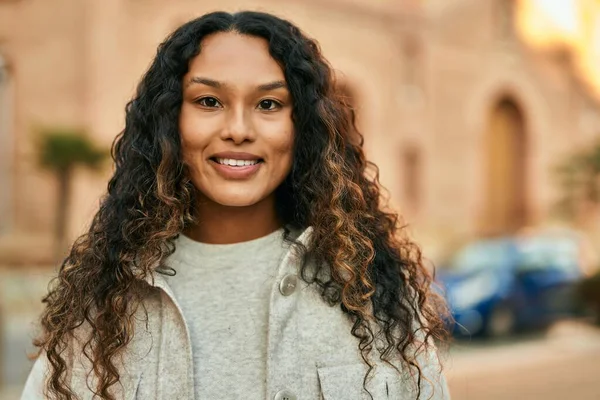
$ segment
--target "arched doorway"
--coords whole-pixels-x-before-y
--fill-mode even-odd
[[[8,65],[0,53],[0,186],[3,188],[0,192],[0,235],[8,233],[12,227],[13,215],[12,201],[13,191],[12,176],[13,172],[12,167],[13,153],[14,147],[13,143],[12,120],[12,113],[10,89],[11,84]]]
[[[489,235],[510,234],[527,223],[527,195],[526,191],[528,174],[527,167],[527,139],[525,119],[522,110],[512,98],[504,97],[492,109],[485,137],[484,157],[485,161],[484,186],[484,211],[480,229],[482,234]]]

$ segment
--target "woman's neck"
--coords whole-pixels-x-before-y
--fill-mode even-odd
[[[186,229],[185,234],[192,239],[199,242],[213,244],[227,244],[243,242],[263,237],[273,232],[283,226],[276,215],[274,195],[252,206],[242,207],[225,206],[206,199],[200,200],[197,210],[197,224],[193,225]]]

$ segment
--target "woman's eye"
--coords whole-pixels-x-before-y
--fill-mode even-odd
[[[212,97],[205,97],[198,99],[196,102],[202,106],[204,107],[211,108],[216,108],[221,106],[219,101],[216,98]]]
[[[267,111],[270,111],[278,109],[281,105],[281,104],[274,100],[266,99],[261,101],[260,101],[258,105],[259,109]]]

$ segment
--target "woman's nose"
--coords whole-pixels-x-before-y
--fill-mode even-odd
[[[251,112],[240,106],[240,107],[231,108],[228,113],[225,126],[222,132],[222,140],[231,140],[237,144],[243,143],[245,141],[253,141],[255,138],[255,134],[251,118]]]

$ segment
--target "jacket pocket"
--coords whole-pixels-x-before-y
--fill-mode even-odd
[[[136,400],[137,396],[138,388],[141,378],[141,373],[121,373],[119,382],[111,386],[110,390],[117,399],[130,400]],[[94,394],[89,388],[95,388],[97,382],[91,373],[88,378],[88,372],[81,368],[76,367],[72,369],[71,384],[71,389],[77,394],[81,400],[90,400],[94,399]]]
[[[369,368],[364,364],[352,364],[348,365],[325,367],[318,367],[318,374],[321,390],[321,395],[323,400],[367,400],[371,398],[363,386],[363,381]],[[399,400],[403,398],[398,394],[391,393],[385,374],[381,374],[373,370],[366,385],[366,387],[371,394],[373,400]]]

